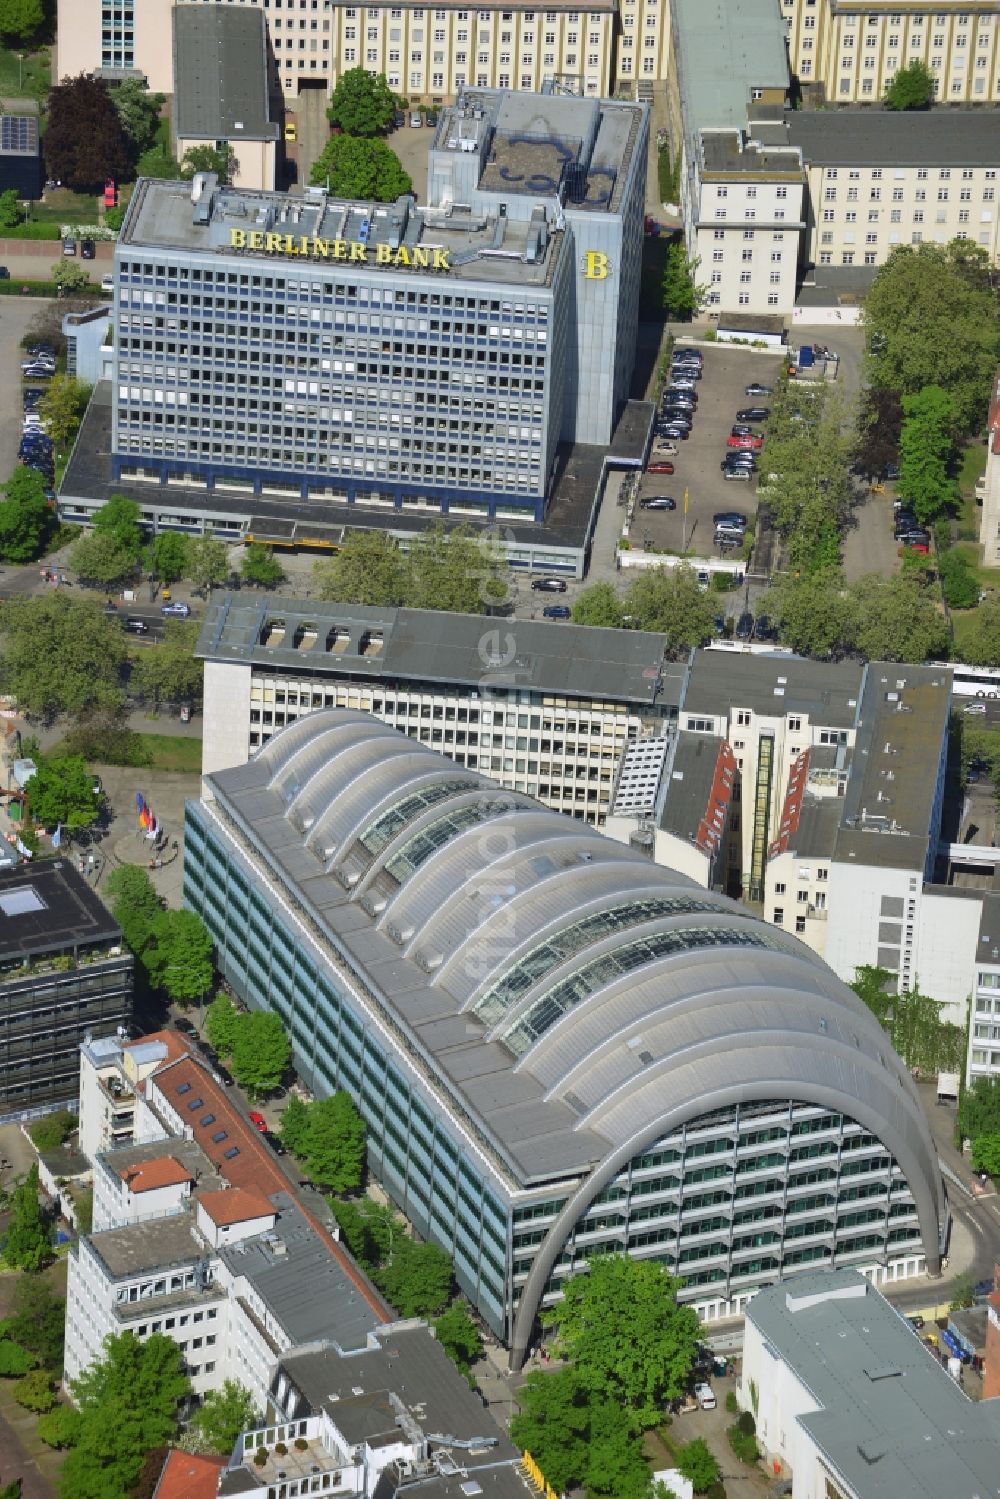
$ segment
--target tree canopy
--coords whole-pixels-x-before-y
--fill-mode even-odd
[[[65,451],[78,429],[90,392],[90,387],[67,374],[59,373],[51,380],[39,403],[38,410],[58,451]]]
[[[3,1254],[8,1264],[16,1269],[28,1272],[37,1272],[51,1259],[50,1233],[39,1200],[39,1177],[38,1164],[33,1163],[23,1182],[16,1186],[10,1196],[10,1215],[3,1243]]]
[[[938,385],[928,385],[902,399],[904,418],[900,433],[898,494],[910,503],[920,521],[926,523],[945,513],[957,497],[957,487],[949,475],[949,467],[954,457],[956,417],[955,406],[949,394]]]
[[[184,1004],[200,1002],[212,986],[214,975],[213,946],[210,932],[200,917],[194,912],[184,909],[170,909],[159,913],[152,924],[151,939],[140,955],[154,985],[163,989],[171,1000]]]
[[[25,1349],[45,1368],[54,1371],[62,1370],[66,1304],[64,1299],[56,1294],[48,1278],[44,1276],[22,1275],[15,1280],[11,1313],[0,1325],[0,1337],[12,1340]]]
[[[384,133],[391,126],[398,104],[384,74],[373,74],[358,66],[342,72],[330,99],[327,115],[331,125],[339,127],[350,136],[371,137]]]
[[[34,822],[52,831],[59,825],[71,832],[94,825],[100,816],[101,799],[94,789],[94,778],[82,756],[44,756],[38,757],[36,771],[27,784],[26,797]]]
[[[199,631],[197,621],[169,619],[165,623],[163,637],[156,645],[141,651],[132,664],[130,680],[136,691],[159,702],[201,702],[204,673],[203,665],[193,654]]]
[[[241,1017],[241,1013],[227,994],[220,993],[207,1009],[205,1017],[205,1031],[211,1046],[223,1057],[230,1056],[234,1047]]]
[[[582,590],[577,596],[572,607],[573,623],[599,627],[622,627],[624,620],[624,607],[620,595],[611,583],[595,583]]]
[[[948,628],[931,591],[916,575],[903,573],[888,578],[876,573],[864,575],[848,588],[839,569],[829,569],[808,576],[779,575],[766,595],[762,610],[780,624],[782,640],[799,652],[823,659],[854,654],[870,659],[919,662],[938,656],[947,649]]]
[[[915,394],[927,385],[938,385],[952,397],[960,431],[973,431],[983,420],[992,379],[1000,358],[1000,327],[996,294],[990,286],[988,255],[973,243],[955,240],[945,246],[931,243],[896,247],[879,269],[862,305],[862,323],[868,346],[865,362],[868,384],[876,389],[894,390],[903,397]]]
[[[198,172],[214,173],[221,183],[231,183],[239,172],[239,163],[231,145],[226,144],[219,146],[199,145],[187,148],[180,162],[180,177],[191,178]]]
[[[233,1075],[252,1099],[277,1087],[288,1066],[291,1054],[290,1044],[278,1014],[262,1011],[252,1011],[239,1015],[231,1055]]]
[[[50,177],[80,192],[97,192],[109,176],[119,180],[129,175],[135,157],[108,85],[102,80],[82,73],[55,86],[50,91],[48,123],[43,139],[46,167]]]
[[[225,582],[229,571],[228,550],[224,542],[208,535],[188,538],[186,553],[187,576],[197,589],[204,592],[213,586]]]
[[[434,1321],[434,1330],[440,1345],[462,1372],[468,1373],[472,1365],[482,1355],[483,1345],[479,1331],[463,1302],[457,1299]]]
[[[112,532],[95,529],[81,532],[71,546],[68,559],[70,565],[82,581],[106,589],[116,588],[135,574],[136,556]]]
[[[124,78],[114,89],[111,98],[120,120],[122,128],[136,155],[140,155],[154,144],[159,123],[160,110],[165,101],[165,95],[150,92],[140,78]]]
[[[307,1104],[307,1122],[301,1138],[301,1149],[297,1152],[312,1180],[337,1192],[348,1192],[360,1186],[363,1177],[366,1155],[366,1140],[364,1123],[348,1093],[339,1091],[327,1098]]]
[[[975,1079],[970,1086],[962,1091],[959,1102],[956,1128],[960,1134],[974,1142],[983,1136],[1000,1133],[1000,1078],[993,1076],[980,1076]]]
[[[899,441],[903,415],[901,400],[898,391],[886,389],[866,389],[858,417],[855,455],[855,462],[860,472],[871,477],[881,476],[888,465],[897,464],[899,453]]]
[[[403,1231],[403,1227],[391,1206],[383,1205],[363,1195],[355,1198],[329,1198],[331,1210],[336,1218],[342,1239],[356,1260],[370,1272],[374,1272],[388,1257],[391,1252],[395,1235]],[[288,1143],[289,1135],[283,1130],[282,1138]],[[289,1115],[286,1109],[283,1126]]]
[[[135,866],[123,865],[111,871],[105,884],[105,893],[110,901],[112,914],[121,928],[125,941],[135,954],[141,954],[151,940],[155,923],[162,910],[159,896],[146,871]]]
[[[554,1328],[556,1348],[572,1362],[587,1389],[629,1413],[639,1427],[655,1422],[664,1402],[678,1398],[686,1389],[697,1346],[699,1323],[693,1308],[679,1305],[676,1298],[680,1284],[657,1261],[637,1261],[620,1254],[594,1259],[586,1273],[574,1275],[565,1282],[562,1300],[543,1314],[543,1321]]]
[[[313,590],[318,597],[345,603],[410,607],[480,614],[485,606],[502,602],[508,591],[508,570],[501,549],[479,539],[463,526],[449,530],[441,523],[431,527],[414,541],[405,557],[394,540],[383,533],[351,531],[334,557],[313,564]]]
[[[669,638],[670,646],[675,649],[700,645],[710,638],[714,629],[715,606],[709,594],[701,590],[694,569],[686,565],[645,570],[629,587],[624,597],[624,611],[637,629],[665,633]]]
[[[19,464],[2,488],[4,497],[0,503],[0,559],[12,563],[23,563],[33,560],[40,555],[54,529],[55,514],[44,494],[47,486],[45,476],[33,469]]]
[[[535,1458],[550,1487],[562,1493],[582,1486],[593,1499],[649,1499],[650,1475],[640,1439],[614,1403],[586,1388],[578,1369],[572,1366],[548,1372],[531,1372],[518,1392],[519,1413],[510,1422],[511,1439]]]
[[[164,531],[156,535],[152,544],[152,557],[153,569],[157,578],[168,584],[183,577],[187,564],[187,538],[178,532]]]
[[[935,98],[934,77],[923,61],[916,59],[905,67],[897,70],[885,90],[884,103],[887,109],[897,111],[924,110],[929,109]]]
[[[24,46],[36,36],[44,22],[45,16],[43,0],[0,0],[0,34],[5,44],[11,47]]]
[[[95,532],[108,535],[131,554],[134,560],[138,560],[143,546],[143,534],[141,524],[141,510],[137,503],[120,494],[109,496],[106,503],[95,512],[93,521]]]
[[[328,185],[331,194],[344,198],[391,202],[412,190],[412,181],[396,154],[383,140],[346,135],[332,135],[311,169],[310,182],[316,186]]]
[[[400,1232],[395,1235],[389,1261],[375,1276],[378,1286],[402,1317],[431,1316],[441,1312],[450,1297],[453,1279],[451,1260],[447,1253],[434,1243],[417,1241]]]
[[[68,597],[65,590],[34,597],[22,596],[6,599],[0,607],[0,681],[4,691],[15,696],[21,709],[46,718],[61,712],[79,714],[90,708],[117,706],[120,700],[119,677],[125,654],[125,642],[119,623],[105,615],[99,605],[85,599]]]
[[[250,543],[245,547],[241,563],[241,575],[244,581],[252,585],[267,588],[274,588],[284,580],[285,575],[281,564],[275,556],[272,548],[258,543]]]
[[[1000,666],[1000,591],[992,591],[978,606],[962,636],[962,655],[965,660],[975,665]]]
[[[669,318],[686,321],[701,309],[709,287],[697,283],[695,278],[701,259],[688,257],[682,237],[677,238],[666,249],[661,286],[662,303]]]
[[[226,1379],[221,1388],[207,1392],[192,1419],[192,1425],[199,1434],[206,1448],[211,1452],[228,1456],[242,1431],[254,1428],[261,1420],[249,1391],[235,1380]]]
[[[128,1492],[140,1474],[148,1449],[172,1443],[177,1433],[179,1403],[190,1393],[190,1382],[183,1368],[183,1357],[177,1344],[169,1337],[155,1332],[141,1342],[129,1331],[104,1338],[104,1356],[88,1367],[70,1386],[80,1414],[78,1441],[66,1458],[58,1480],[60,1499],[112,1499]]]

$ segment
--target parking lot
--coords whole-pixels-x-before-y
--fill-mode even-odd
[[[736,510],[752,516],[756,508],[756,478],[747,483],[724,480],[720,467],[737,410],[755,404],[769,405],[768,399],[748,399],[745,394],[746,385],[755,381],[773,387],[780,369],[781,355],[729,346],[698,345],[704,354],[703,377],[697,384],[698,403],[689,439],[678,442],[674,476],[646,473],[641,480],[640,498],[670,495],[678,501],[675,512],[637,509],[632,534],[635,545],[643,545],[646,535],[655,549],[679,553],[684,549],[683,491],[688,490],[689,504],[686,529],[686,549],[700,556],[715,556],[713,514],[721,510]],[[766,423],[759,428],[766,433]]]

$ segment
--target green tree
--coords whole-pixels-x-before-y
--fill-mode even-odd
[[[47,1369],[60,1372],[63,1364],[64,1332],[66,1304],[64,1299],[56,1294],[47,1277],[22,1275],[15,1280],[10,1314],[0,1325],[0,1337],[12,1340],[26,1350]]]
[[[310,181],[315,186],[328,185],[331,194],[347,199],[392,202],[412,190],[412,181],[396,154],[384,141],[347,135],[333,135],[311,168]]]
[[[299,1095],[293,1091],[282,1114],[280,1124],[280,1136],[287,1149],[297,1156],[304,1156],[308,1129],[309,1108]]]
[[[109,875],[105,884],[105,895],[110,900],[112,913],[122,930],[125,941],[135,954],[141,954],[151,942],[155,925],[162,912],[160,899],[146,871],[134,866],[121,866]]]
[[[68,1454],[58,1479],[60,1499],[114,1499],[127,1493],[139,1475],[148,1449],[169,1444],[176,1438],[178,1405],[190,1393],[190,1382],[183,1368],[183,1356],[174,1340],[157,1332],[141,1343],[129,1331],[105,1338],[103,1358],[90,1365],[70,1386],[81,1416],[78,1441]]]
[[[330,1198],[330,1206],[339,1227],[343,1241],[356,1260],[370,1271],[376,1270],[389,1255],[396,1234],[402,1232],[402,1228],[392,1208],[363,1196],[356,1198]]]
[[[34,1367],[37,1361],[29,1351],[12,1340],[4,1338],[0,1343],[0,1377],[10,1378],[22,1376]]]
[[[29,1125],[29,1132],[32,1142],[40,1153],[56,1150],[64,1144],[76,1130],[78,1124],[77,1117],[67,1109],[60,1109],[43,1116]]]
[[[106,589],[114,588],[134,576],[137,557],[110,532],[95,529],[90,531],[83,531],[72,544],[67,561],[82,581]]]
[[[629,587],[624,598],[624,613],[632,617],[638,629],[666,633],[672,649],[700,645],[712,636],[714,626],[715,606],[709,594],[700,590],[695,571],[686,564],[671,568],[657,568],[644,571]]]
[[[262,1419],[255,1407],[252,1394],[235,1380],[226,1379],[221,1389],[210,1390],[204,1397],[201,1405],[192,1417],[192,1424],[210,1451],[227,1456],[232,1452],[236,1440],[243,1431],[257,1427]]]
[[[132,663],[131,684],[136,691],[159,702],[199,702],[202,696],[204,672],[203,664],[193,654],[199,633],[197,621],[167,619],[161,642],[140,651]]]
[[[463,1301],[455,1300],[433,1324],[436,1336],[443,1349],[463,1373],[468,1373],[472,1364],[481,1357],[483,1350],[482,1340],[479,1331]]]
[[[643,1449],[641,1437],[622,1421],[621,1412],[611,1400],[597,1400],[592,1397],[589,1403],[590,1427],[584,1481],[589,1499],[650,1499],[650,1471]]]
[[[603,1398],[610,1399],[642,1425],[654,1423],[664,1402],[677,1398],[686,1389],[697,1346],[699,1323],[693,1308],[678,1305],[676,1295],[680,1285],[659,1263],[615,1255],[594,1260],[587,1273],[574,1275],[565,1282],[563,1300],[543,1314],[543,1321],[555,1328],[558,1350],[575,1365],[588,1389]]]
[[[152,923],[151,942],[143,951],[142,958],[154,985],[162,988],[170,999],[183,1005],[201,1001],[212,985],[214,974],[213,951],[211,935],[206,925],[196,913],[185,909],[161,911]]]
[[[991,1177],[1000,1177],[1000,1132],[978,1135],[973,1143],[971,1155],[971,1163],[974,1171],[987,1173]]]
[[[60,824],[71,832],[94,825],[101,814],[101,800],[94,790],[94,778],[81,756],[50,757],[42,756],[37,763],[37,770],[28,783],[26,793],[29,809],[36,823],[52,831]]]
[[[508,572],[505,557],[500,548],[479,540],[468,528],[461,526],[450,530],[441,522],[426,529],[411,545],[407,561],[406,603],[409,607],[467,613],[481,613],[485,605],[501,603],[506,597],[508,590]]]
[[[80,1413],[70,1406],[61,1405],[40,1418],[36,1425],[36,1433],[48,1446],[58,1449],[65,1449],[76,1445],[79,1439],[82,1420]]]
[[[624,613],[621,599],[613,585],[605,582],[591,585],[580,592],[572,606],[572,618],[574,623],[583,625],[618,628],[622,626]]]
[[[312,570],[313,592],[319,599],[376,606],[398,606],[404,602],[406,591],[406,565],[397,543],[384,531],[350,530],[338,551],[330,558],[315,562]]]
[[[38,410],[58,451],[65,451],[77,431],[90,394],[90,387],[67,374],[57,374],[51,381],[39,403]]]
[[[339,1091],[328,1098],[315,1101],[308,1108],[308,1125],[302,1145],[301,1155],[310,1179],[339,1193],[350,1191],[360,1186],[363,1177],[366,1154],[366,1142],[364,1122],[347,1093]]]
[[[244,581],[250,584],[266,588],[274,588],[284,580],[285,575],[280,563],[275,556],[272,548],[256,543],[251,543],[246,546],[241,563],[241,575]]]
[[[39,1174],[36,1162],[31,1167],[25,1179],[14,1188],[10,1198],[10,1215],[3,1245],[3,1253],[8,1265],[15,1269],[30,1272],[38,1272],[51,1258],[49,1229],[39,1201]]]
[[[953,1292],[949,1307],[949,1311],[957,1311],[971,1307],[974,1303],[974,1285],[971,1273],[966,1272],[958,1277],[954,1283]]]
[[[986,397],[1000,357],[1000,327],[996,296],[990,285],[988,255],[977,246],[956,240],[945,246],[929,243],[895,248],[878,271],[862,306],[862,324],[868,347],[864,368],[870,387],[898,391],[903,398],[931,385],[942,387],[953,399],[959,431],[973,431],[982,422]]]
[[[140,156],[137,166],[137,175],[168,180],[179,180],[183,175],[180,163],[165,144],[158,142]]]
[[[125,209],[120,206],[116,206],[104,209],[104,223],[105,227],[116,232],[120,229],[124,219]]]
[[[94,527],[97,532],[111,536],[120,545],[130,553],[134,561],[138,561],[143,547],[143,535],[141,523],[141,510],[137,503],[122,495],[111,495],[108,500],[94,515]]]
[[[49,280],[56,285],[59,294],[94,289],[88,270],[73,260],[62,258],[50,266]]]
[[[187,563],[187,538],[178,532],[165,531],[157,534],[153,540],[152,549],[153,569],[157,578],[168,584],[175,582],[184,576]]]
[[[270,1012],[252,1011],[238,1016],[238,1024],[231,1057],[233,1075],[252,1099],[277,1087],[289,1063],[291,1053],[290,1044],[279,1016]]]
[[[429,1242],[419,1242],[401,1234],[394,1237],[390,1261],[376,1274],[377,1285],[403,1317],[432,1316],[442,1310],[451,1295],[453,1277],[451,1260],[444,1250]]]
[[[234,1048],[242,1017],[240,1012],[227,994],[220,993],[208,1008],[205,1017],[205,1031],[210,1044],[220,1056],[227,1057],[231,1055]]]
[[[933,75],[923,61],[916,59],[908,65],[897,70],[885,90],[884,103],[887,109],[897,111],[928,110],[934,101],[935,91]]]
[[[852,651],[857,630],[857,605],[847,590],[841,571],[831,570],[799,577],[786,573],[778,576],[765,596],[761,610],[779,624],[782,641],[798,652],[822,659],[840,657]]]
[[[899,496],[911,503],[919,520],[929,522],[945,512],[957,497],[956,484],[949,478],[948,470],[955,454],[955,406],[949,394],[938,385],[930,385],[902,399],[904,416],[899,443],[900,462]]]
[[[696,283],[695,277],[700,263],[700,258],[689,258],[682,239],[677,239],[667,248],[661,285],[662,300],[665,311],[670,319],[687,321],[700,310],[704,303],[708,288]]]
[[[187,549],[187,575],[197,590],[205,592],[213,586],[225,582],[229,571],[227,547],[225,543],[206,534],[189,539]]]
[[[696,1438],[682,1445],[677,1454],[677,1468],[692,1484],[697,1494],[705,1492],[720,1476],[720,1467],[703,1438]]]
[[[936,606],[932,595],[910,579],[901,575],[887,578],[879,574],[866,574],[852,586],[850,592],[857,608],[856,649],[867,660],[920,662],[947,654],[948,630],[946,622]]]
[[[957,1114],[956,1133],[973,1141],[985,1136],[1000,1133],[1000,1077],[977,1077],[972,1085],[961,1092]]]
[[[4,562],[21,563],[31,561],[40,555],[53,531],[55,521],[54,512],[45,496],[47,482],[44,476],[34,469],[19,465],[3,486],[4,498],[0,503],[0,557]]]
[[[221,147],[213,147],[206,145],[197,145],[186,150],[180,162],[180,175],[185,178],[192,177],[199,172],[214,173],[221,183],[232,183],[239,171],[239,163],[233,149],[228,143]]]
[[[35,37],[44,22],[45,14],[42,0],[0,0],[0,35],[8,47],[16,48],[25,45]]]
[[[42,1368],[28,1371],[14,1386],[14,1395],[17,1402],[24,1408],[40,1415],[51,1411],[58,1403],[53,1387],[51,1374]]]
[[[586,1468],[590,1419],[588,1396],[576,1368],[567,1367],[550,1372],[535,1372],[528,1375],[517,1394],[520,1411],[510,1422],[510,1437],[520,1449],[531,1453],[549,1484],[558,1492],[567,1491],[581,1483]]]
[[[23,1488],[22,1487],[22,1479],[19,1477],[0,1487],[0,1499],[22,1499]]]
[[[1000,666],[1000,590],[988,594],[985,600],[980,603],[971,617],[971,629],[968,624],[962,638],[962,658],[975,665]]]
[[[0,227],[11,228],[19,226],[23,219],[23,215],[16,188],[12,188],[0,193]]]
[[[389,86],[384,74],[371,74],[359,65],[342,73],[330,98],[327,115],[331,125],[339,127],[351,137],[372,137],[384,133],[392,124],[398,101]]]
[[[117,84],[111,97],[125,135],[131,143],[134,154],[140,155],[154,145],[160,120],[160,110],[165,101],[164,94],[151,93],[140,79],[134,77],[125,79]]]
[[[970,560],[963,552],[953,548],[941,552],[938,561],[938,571],[945,600],[951,609],[973,609],[979,601],[979,579]]]

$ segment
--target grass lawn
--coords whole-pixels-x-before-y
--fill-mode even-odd
[[[75,192],[67,188],[58,188],[47,192],[45,202],[32,204],[31,221],[42,223],[78,223],[95,224],[98,219],[97,195]]]
[[[976,610],[952,611],[952,619],[955,654],[958,659],[964,660],[966,656],[965,643],[969,636],[974,620]]]
[[[202,741],[200,737],[184,737],[163,734],[140,732],[139,737],[149,755],[148,766],[159,770],[198,774],[201,770],[202,758]]]
[[[961,493],[958,517],[959,534],[962,539],[970,539],[979,535],[980,510],[975,501],[975,482],[985,472],[987,452],[985,444],[975,440],[964,449],[958,469],[957,478]]]
[[[34,53],[23,52],[23,63],[19,63],[19,55],[16,49],[0,48],[0,93],[7,97],[32,97],[41,99],[48,94],[51,84],[51,71],[49,51],[45,47]]]
[[[1000,584],[1000,568],[990,568],[982,566],[981,557],[981,550],[976,542],[962,541],[957,544],[956,549],[964,555],[972,568],[982,588],[987,589],[997,588]]]

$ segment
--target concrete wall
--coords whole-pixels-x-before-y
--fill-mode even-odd
[[[251,667],[247,665],[206,661],[205,666],[203,713],[204,717],[202,775],[245,764],[249,757]]]

